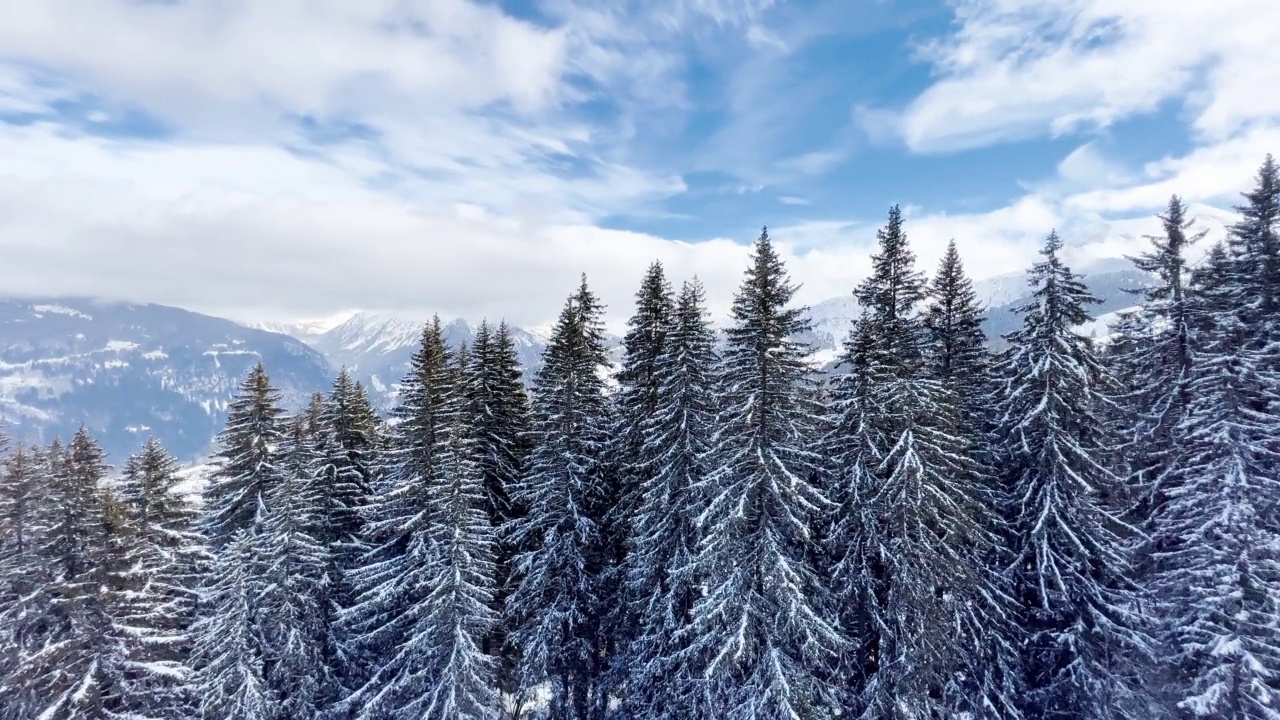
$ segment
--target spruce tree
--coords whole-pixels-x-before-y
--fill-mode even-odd
[[[205,720],[224,720],[231,718],[246,720],[286,720],[279,712],[279,703],[265,679],[265,656],[256,609],[264,575],[260,554],[255,546],[257,536],[254,526],[234,532],[214,560],[210,577],[206,584],[201,616],[193,627],[193,681],[200,719]]]
[[[700,670],[691,660],[693,604],[699,595],[700,579],[696,571],[702,501],[697,489],[706,476],[716,418],[716,365],[715,338],[708,321],[703,287],[696,279],[682,286],[662,353],[655,360],[655,375],[659,379],[658,404],[641,422],[644,443],[640,452],[645,470],[641,476],[627,566],[627,593],[637,618],[637,632],[627,655],[630,680],[626,701],[630,716],[661,720],[678,720],[697,716]]]
[[[364,514],[378,470],[375,421],[376,413],[368,403],[367,397],[344,369],[335,380],[330,393],[322,400],[318,412],[311,421],[311,439],[304,437],[304,431],[295,433],[299,451],[307,453],[311,464],[310,490],[318,497],[317,518],[309,533],[323,549],[326,567],[323,595],[316,598],[322,616],[324,660],[327,670],[350,690],[363,680],[356,659],[347,656],[347,645],[337,618],[340,611],[354,604],[354,592],[348,578],[361,564],[365,549]]]
[[[628,330],[623,339],[623,355],[620,368],[615,377],[618,384],[616,396],[616,426],[613,435],[619,498],[608,519],[608,531],[614,554],[611,584],[619,588],[626,600],[615,604],[606,620],[608,641],[617,649],[611,682],[613,693],[621,694],[631,659],[622,649],[634,639],[636,632],[635,602],[640,599],[626,596],[627,576],[631,571],[627,550],[633,532],[632,523],[640,501],[640,486],[653,472],[652,459],[645,454],[645,426],[656,410],[660,401],[661,379],[658,363],[665,349],[675,310],[671,286],[667,280],[661,263],[654,261],[648,268],[636,294],[636,310],[628,322]]]
[[[1235,208],[1242,216],[1240,221],[1230,228],[1228,243],[1234,266],[1236,302],[1245,325],[1241,330],[1249,335],[1251,347],[1264,349],[1276,342],[1280,333],[1280,226],[1280,168],[1272,155],[1268,154],[1258,172],[1254,189],[1244,194],[1244,202]],[[1267,370],[1280,370],[1280,350],[1267,350]]]
[[[401,647],[412,635],[434,589],[427,583],[427,569],[431,545],[431,494],[442,472],[437,452],[442,445],[450,379],[449,356],[438,317],[424,331],[420,346],[410,360],[410,369],[401,384],[401,403],[392,412],[397,422],[393,427],[386,476],[382,478],[365,510],[365,535],[370,547],[361,566],[348,574],[356,591],[355,604],[339,616],[349,644],[348,654],[360,661],[366,680],[337,707],[362,720],[400,716],[412,701],[413,669],[422,666],[421,647]]]
[[[321,538],[329,528],[332,489],[313,473],[316,437],[307,435],[302,420],[294,418],[277,452],[277,479],[263,498],[252,543],[258,563],[254,579],[262,588],[251,598],[250,609],[257,624],[262,650],[262,678],[276,702],[274,706],[280,718],[307,720],[320,717],[339,696],[338,669],[332,665],[333,648],[330,630],[332,549]]]
[[[1129,583],[1130,561],[1122,534],[1126,531],[1107,500],[1119,480],[1102,462],[1107,452],[1100,414],[1109,401],[1103,393],[1106,376],[1088,340],[1072,329],[1090,320],[1088,306],[1097,302],[1060,258],[1062,242],[1056,233],[1050,233],[1041,252],[1044,259],[1031,267],[1032,300],[1022,308],[1023,327],[1005,337],[1011,345],[1002,367],[1006,379],[1002,400],[1002,467],[1007,471],[1015,563],[1012,569],[1013,592],[1021,607],[1019,624],[1026,632],[1023,657],[1026,696],[1023,710],[1027,717],[1095,718],[1122,717],[1139,699],[1134,691],[1142,669],[1134,660],[1148,644],[1141,619],[1135,616],[1136,598]]]
[[[802,308],[788,307],[796,290],[765,230],[761,232],[742,286],[734,298],[718,392],[722,402],[709,472],[697,489],[709,503],[699,519],[703,532],[696,569],[706,589],[692,611],[690,662],[696,662],[703,679],[699,717],[764,720],[824,717],[832,715],[832,690],[824,680],[824,671],[846,642],[832,617],[821,581],[809,563],[807,547],[815,519],[830,511],[830,504],[815,484],[821,458],[811,450],[819,417],[810,400],[816,378],[805,358],[807,349],[795,338],[808,329]]]
[[[984,311],[977,299],[972,282],[965,272],[955,241],[951,241],[929,288],[930,303],[925,311],[924,322],[929,334],[926,355],[930,376],[946,384],[957,399],[963,423],[980,430],[990,424],[989,399],[992,388],[992,359],[987,349],[987,338],[982,326]]]
[[[279,393],[273,388],[263,365],[259,363],[252,369],[230,405],[227,422],[217,439],[218,449],[214,458],[215,468],[204,491],[204,533],[212,551],[218,551],[236,531],[250,527],[260,498],[264,496],[278,479],[273,451],[282,438],[281,418],[283,413],[279,406]]]
[[[483,321],[474,335],[466,383],[469,405],[468,410],[474,436],[473,457],[483,480],[486,500],[484,504],[491,526],[498,531],[495,541],[495,594],[492,608],[500,614],[510,591],[510,570],[516,549],[502,537],[501,529],[519,516],[519,509],[511,500],[511,490],[520,477],[528,450],[529,400],[521,380],[521,370],[511,334],[504,322],[494,331]],[[510,692],[515,691],[515,665],[513,655],[503,652],[508,632],[503,622],[497,622],[486,642],[487,652],[503,659],[499,686]]]
[[[130,601],[119,611],[117,621],[129,628],[128,667],[129,671],[128,706],[139,718],[188,718],[194,710],[190,693],[187,662],[190,651],[190,629],[194,620],[200,569],[205,561],[202,538],[195,532],[196,512],[189,501],[177,493],[179,462],[153,438],[137,453],[127,458],[118,493],[130,535],[122,565],[129,588]]]
[[[399,717],[433,717],[478,720],[494,717],[500,707],[497,686],[497,660],[485,652],[484,644],[499,616],[492,606],[495,592],[494,550],[496,533],[486,512],[483,476],[474,459],[474,428],[470,425],[465,380],[469,355],[464,348],[457,353],[446,384],[441,428],[434,453],[438,468],[427,494],[429,518],[425,535],[426,553],[422,584],[431,590],[409,635],[396,653],[418,659],[406,669],[412,671],[413,682],[401,682],[391,692],[401,694]]]
[[[1004,694],[984,683],[965,682],[964,692],[950,692],[954,677],[984,672],[973,659],[986,659],[984,636],[1002,629],[1001,587],[987,565],[996,545],[993,527],[994,488],[971,456],[979,438],[963,426],[959,392],[983,381],[963,373],[981,369],[982,358],[973,354],[972,299],[964,294],[965,281],[953,246],[938,283],[944,288],[929,317],[921,309],[928,292],[922,272],[917,271],[897,207],[878,236],[880,247],[872,259],[872,273],[855,291],[863,312],[845,357],[835,428],[840,432],[829,441],[833,456],[840,459],[835,476],[844,505],[829,542],[837,559],[836,584],[844,589],[842,603],[847,627],[863,629],[860,646],[843,669],[854,707],[865,717],[931,717],[982,706]]]
[[[519,650],[522,682],[525,688],[550,681],[550,717],[554,720],[588,720],[602,717],[608,703],[600,682],[608,661],[600,628],[601,618],[617,599],[602,591],[611,560],[606,515],[614,500],[607,456],[613,420],[604,382],[606,359],[601,305],[587,286],[585,276],[580,287],[565,303],[543,357],[544,363],[535,379],[532,407],[532,449],[520,482],[513,489],[513,498],[525,512],[506,530],[513,544],[522,550],[514,562],[515,587],[506,605],[512,644]]]
[[[4,460],[3,475],[0,479],[0,720],[19,720],[26,711],[24,691],[16,671],[25,655],[35,651],[43,644],[49,619],[41,590],[51,578],[39,550],[43,545],[50,506],[48,502],[50,476],[38,450],[20,444]]]
[[[125,710],[122,697],[124,669],[128,648],[126,637],[113,616],[114,605],[121,600],[119,576],[121,558],[113,552],[119,527],[111,499],[100,485],[108,470],[102,450],[83,427],[62,455],[52,458],[56,462],[49,483],[50,522],[38,552],[49,567],[50,578],[39,590],[47,617],[47,633],[41,646],[23,656],[10,679],[18,697],[18,717],[99,718]]]

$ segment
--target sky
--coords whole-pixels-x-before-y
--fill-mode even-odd
[[[864,273],[889,206],[900,203],[920,264],[930,271],[952,237],[976,279],[1016,271],[1032,261],[1042,237],[1057,227],[1079,262],[1131,252],[1175,191],[1202,217],[1222,222],[1266,153],[1280,150],[1280,4],[1270,0],[1171,2],[1164,0],[399,0],[8,0],[0,34],[0,292],[12,295],[80,295],[165,303],[248,321],[304,320],[360,309],[541,324],[554,317],[583,272],[620,322],[649,261],[661,260],[675,283],[696,275],[706,284],[714,311],[722,314],[742,276],[753,241],[767,224],[808,304],[849,292]]]

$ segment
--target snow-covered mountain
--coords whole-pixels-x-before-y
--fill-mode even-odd
[[[301,406],[312,392],[326,390],[338,368],[346,367],[369,388],[374,401],[383,409],[391,407],[428,319],[359,311],[312,322],[252,327],[171,307],[117,303],[71,298],[0,300],[0,426],[18,438],[44,442],[55,435],[67,437],[83,422],[100,438],[116,464],[153,434],[185,461],[204,455],[224,420],[227,403],[249,368],[261,359],[290,406]],[[1146,282],[1125,260],[1091,263],[1084,273],[1086,283],[1104,302],[1092,310],[1101,318],[1086,330],[1101,337],[1115,312],[1136,304],[1133,295],[1122,291]],[[827,368],[835,359],[859,310],[851,293],[814,304],[810,309],[814,364]],[[1025,302],[1029,289],[1024,275],[1006,275],[975,283],[979,298],[989,306],[986,330],[994,341],[1021,322],[1013,309]],[[512,331],[527,381],[540,366],[547,340],[544,334],[515,327]],[[471,342],[475,326],[461,319],[445,325],[446,340],[453,346]],[[620,357],[620,337],[608,338],[615,363]]]
[[[255,363],[264,361],[286,404],[297,406],[328,379],[329,367],[320,353],[292,338],[172,307],[107,302],[78,298],[0,299],[0,424],[6,433],[23,440],[44,442],[58,435],[66,440],[83,423],[98,437],[116,465],[153,435],[184,461],[203,454],[224,421],[227,404],[241,380]]]
[[[357,312],[323,332],[309,333],[304,329],[315,325],[303,323],[292,327],[290,334],[309,345],[324,356],[332,368],[346,368],[370,389],[373,400],[384,409],[392,405],[398,391],[398,385],[408,370],[409,360],[418,347],[429,318],[413,318],[383,313]],[[510,332],[528,382],[540,366],[546,338],[522,328],[511,328]],[[444,325],[445,340],[452,348],[471,343],[477,326],[461,319],[456,319]]]

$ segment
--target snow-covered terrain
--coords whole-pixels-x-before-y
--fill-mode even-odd
[[[36,442],[70,435],[83,422],[101,439],[116,464],[153,434],[185,461],[206,453],[237,385],[251,365],[262,359],[291,407],[299,405],[314,391],[326,389],[337,369],[345,367],[368,388],[375,403],[385,410],[394,404],[401,378],[430,318],[371,312],[354,312],[307,322],[248,326],[171,307],[102,302],[72,298],[0,301],[0,422],[11,435]],[[1135,297],[1123,291],[1146,282],[1125,260],[1095,261],[1083,270],[1090,289],[1104,301],[1093,310],[1101,317],[1083,330],[1102,339],[1117,311],[1134,305]],[[859,310],[852,292],[812,305],[811,361],[818,367],[832,366]],[[979,299],[989,304],[986,330],[997,346],[1000,335],[1016,328],[1020,318],[1012,310],[1026,300],[1027,284],[1024,275],[1003,275],[974,283]],[[540,366],[547,334],[514,327],[511,331],[528,382]],[[453,346],[471,342],[475,327],[457,318],[444,324],[446,339]],[[620,357],[620,337],[607,339],[615,362]]]
[[[228,401],[250,367],[260,361],[266,363],[287,404],[296,405],[327,380],[329,368],[319,353],[293,338],[245,327],[234,322],[164,306],[104,302],[73,297],[35,300],[0,300],[0,422],[6,433],[24,441],[45,442],[56,435],[68,439],[82,423],[102,442],[115,465],[152,435],[185,461],[204,453],[223,422]]]

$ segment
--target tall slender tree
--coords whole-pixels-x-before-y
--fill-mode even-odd
[[[497,659],[485,652],[484,644],[499,616],[492,606],[495,590],[494,552],[496,532],[486,513],[484,479],[474,458],[474,429],[469,421],[466,380],[468,353],[465,348],[458,351],[450,366],[435,454],[439,469],[428,492],[427,549],[423,585],[431,590],[411,632],[401,647],[400,654],[419,654],[411,683],[403,682],[397,690],[404,692],[403,718],[432,717],[478,720],[494,717],[500,706],[497,681]]]
[[[213,552],[219,550],[235,532],[251,525],[261,497],[279,480],[273,450],[282,438],[280,398],[278,391],[272,385],[264,367],[260,362],[249,373],[230,405],[226,426],[217,439],[218,449],[214,457],[215,469],[204,490],[204,532]]]
[[[682,286],[663,352],[655,359],[655,374],[660,380],[657,406],[643,419],[642,475],[627,568],[628,596],[638,619],[636,635],[626,656],[631,678],[626,703],[631,716],[662,720],[678,720],[698,715],[699,669],[691,660],[693,604],[699,595],[700,577],[695,570],[700,536],[701,497],[697,489],[706,476],[716,417],[716,366],[715,337],[708,321],[703,286],[696,279]]]
[[[180,463],[154,437],[126,461],[118,492],[130,535],[122,563],[130,599],[117,614],[119,621],[129,628],[127,705],[138,717],[174,719],[190,717],[194,710],[188,675],[191,625],[194,621],[200,569],[206,561],[202,539],[195,529],[197,514],[192,504],[178,492]]]
[[[355,591],[348,578],[360,566],[365,552],[364,514],[379,467],[376,444],[376,415],[363,391],[344,368],[337,377],[314,418],[311,439],[296,432],[298,451],[307,454],[310,463],[311,491],[319,501],[315,524],[307,533],[323,548],[326,569],[323,595],[317,598],[323,631],[324,663],[334,679],[349,691],[362,683],[362,671],[355,659],[347,655],[348,646],[337,618],[341,610],[354,604]]]
[[[653,459],[645,453],[646,422],[652,417],[660,402],[661,382],[659,363],[667,344],[675,310],[672,290],[660,262],[655,261],[648,267],[637,292],[635,312],[628,321],[628,330],[623,339],[623,357],[617,375],[615,449],[612,453],[617,461],[618,499],[609,517],[608,530],[614,555],[612,585],[619,588],[625,600],[614,605],[606,619],[606,631],[611,645],[620,650],[629,644],[637,632],[636,599],[627,595],[627,578],[632,560],[627,552],[633,533],[632,523],[641,502],[640,490],[645,478],[653,473]],[[616,652],[611,677],[612,692],[623,694],[631,659],[627,652]]]
[[[1001,589],[987,566],[996,539],[992,530],[993,488],[971,457],[977,438],[961,429],[959,386],[982,379],[952,376],[950,383],[934,375],[982,360],[971,356],[965,327],[963,285],[954,248],[941,280],[950,286],[932,320],[921,309],[928,292],[923,274],[917,271],[897,207],[881,232],[871,274],[855,292],[864,312],[846,355],[836,428],[852,434],[833,437],[833,455],[849,464],[835,472],[845,504],[830,539],[837,558],[837,585],[844,587],[845,625],[865,628],[859,652],[850,653],[844,673],[856,707],[864,717],[933,717],[964,709],[952,705],[987,702],[988,687],[966,687],[966,693],[948,692],[953,678],[975,668],[969,657],[985,654],[965,642],[1003,626]],[[943,335],[938,354],[949,353],[949,358],[930,357],[935,333]]]
[[[423,690],[420,673],[425,660],[417,629],[434,589],[428,580],[432,545],[432,494],[443,472],[438,452],[445,444],[451,376],[450,359],[438,317],[427,326],[401,386],[401,402],[392,413],[395,419],[386,473],[366,509],[366,536],[372,548],[365,554],[363,564],[349,575],[357,591],[355,604],[342,613],[342,621],[351,646],[351,656],[361,659],[367,680],[338,706],[361,720],[409,717],[416,698]]]
[[[1136,701],[1136,680],[1143,670],[1133,659],[1148,643],[1129,580],[1130,559],[1122,535],[1125,530],[1107,499],[1119,479],[1103,464],[1105,432],[1099,417],[1108,400],[1103,391],[1106,375],[1091,346],[1074,328],[1091,319],[1087,307],[1097,302],[1061,259],[1062,241],[1051,232],[1029,277],[1034,296],[1023,308],[1023,328],[1006,336],[1011,346],[1003,364],[1006,386],[1003,396],[1001,463],[1008,473],[1015,564],[1012,569],[1015,596],[1021,603],[1020,625],[1027,631],[1023,658],[1027,690],[1024,711],[1028,717],[1092,718],[1123,717]]]
[[[699,521],[704,531],[697,566],[707,590],[694,604],[690,633],[696,638],[689,657],[700,666],[704,681],[700,716],[750,720],[823,717],[832,714],[833,691],[824,680],[824,669],[836,658],[845,641],[830,613],[830,605],[807,552],[814,520],[832,509],[814,481],[820,470],[820,458],[812,449],[819,416],[811,401],[815,377],[805,358],[807,349],[795,338],[809,328],[802,309],[789,306],[796,289],[766,231],[761,231],[745,279],[734,299],[721,372],[721,410],[709,472],[697,489],[709,502]]]
[[[508,530],[512,542],[523,551],[515,558],[516,584],[507,606],[511,640],[520,653],[521,674],[525,687],[551,682],[550,717],[554,720],[589,720],[602,717],[609,701],[600,682],[608,662],[600,631],[601,617],[616,599],[601,591],[611,560],[606,516],[614,501],[607,454],[613,419],[603,377],[607,366],[601,305],[587,286],[585,275],[578,290],[568,299],[560,315],[535,381],[532,408],[534,446],[521,480],[513,489],[513,497],[526,511]]]
[[[475,445],[473,455],[482,478],[485,492],[485,507],[491,526],[497,530],[495,541],[495,591],[492,609],[500,614],[511,589],[510,572],[516,548],[504,538],[501,530],[520,515],[520,509],[511,501],[511,490],[520,478],[528,451],[529,400],[521,379],[521,369],[511,333],[505,323],[500,323],[496,331],[483,321],[474,335],[466,390],[469,401],[469,420],[472,425]],[[505,652],[507,634],[506,623],[500,620],[494,626],[485,644],[488,652],[501,659],[499,686],[507,692],[515,692],[517,680],[514,654]]]
[[[210,576],[206,583],[203,610],[193,629],[193,646],[194,685],[200,719],[205,720],[225,720],[230,717],[248,720],[285,720],[279,713],[279,701],[265,679],[265,656],[256,609],[264,575],[260,554],[255,546],[256,534],[253,525],[235,532],[214,559]]]

